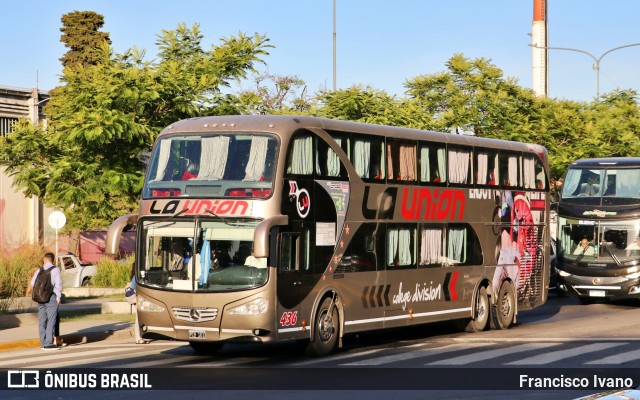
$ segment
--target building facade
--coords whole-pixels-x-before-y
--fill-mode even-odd
[[[23,244],[42,244],[49,234],[46,219],[52,210],[46,209],[38,197],[27,198],[12,186],[13,180],[6,172],[5,167],[0,166],[0,252],[13,249]],[[35,89],[28,89],[0,86],[0,136],[5,136],[11,134],[14,124],[20,119],[27,119],[36,124],[47,121],[42,111],[44,105],[49,98],[49,93]]]

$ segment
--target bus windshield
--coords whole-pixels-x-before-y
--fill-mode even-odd
[[[152,156],[143,194],[143,198],[172,197],[242,197],[265,198],[271,196],[277,148],[277,139],[270,134],[243,134],[191,135],[177,135],[164,138],[159,141]]]
[[[609,168],[597,168],[593,169],[581,168],[571,168],[567,172],[563,185],[562,194],[563,199],[582,197],[596,197],[611,198],[640,198],[640,168],[634,168],[619,169]]]
[[[143,249],[139,254],[141,267],[140,282],[147,285],[180,291],[233,291],[254,288],[265,284],[268,277],[267,259],[253,257],[253,242],[254,232],[259,221],[252,219],[221,221],[202,220],[194,227],[194,221],[144,221],[140,232]]]
[[[618,220],[579,220],[559,217],[559,238],[563,252],[563,258],[583,262],[600,262],[620,265],[626,261],[635,260],[640,256],[640,242],[639,237],[640,219]]]

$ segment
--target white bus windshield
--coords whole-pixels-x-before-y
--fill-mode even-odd
[[[277,145],[277,140],[270,134],[241,134],[191,135],[165,137],[158,143],[152,157],[143,194],[143,198],[166,197],[242,197],[265,198],[270,196],[272,191]]]
[[[142,269],[140,273],[141,283],[166,289],[195,291],[233,291],[257,287],[267,283],[267,258],[257,258],[253,256],[253,237],[258,221],[250,220],[228,222],[210,221],[200,221],[194,230],[194,221],[143,221],[141,235],[145,248],[140,256]]]

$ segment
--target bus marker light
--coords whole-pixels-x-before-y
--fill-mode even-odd
[[[629,291],[629,294],[636,294],[640,293],[640,287],[636,286],[632,286]]]
[[[409,320],[413,320],[413,310],[411,309],[409,309]]]
[[[302,332],[306,332],[306,324],[307,326],[306,320],[302,320],[301,324],[302,326]]]

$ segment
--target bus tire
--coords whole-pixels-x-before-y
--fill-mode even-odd
[[[474,311],[474,317],[468,323],[464,331],[472,333],[484,331],[488,327],[490,311],[489,305],[489,301],[486,288],[482,285],[476,292],[475,298]]]
[[[306,351],[307,356],[320,357],[331,354],[335,349],[338,342],[340,324],[337,307],[330,297],[326,297],[322,302],[318,309],[314,323],[314,335],[313,340],[309,342]],[[332,305],[332,309],[329,315],[329,306]]]
[[[222,348],[223,344],[222,342],[207,342],[193,341],[189,341],[189,344],[194,351],[199,354],[207,355],[214,354]]]
[[[514,288],[511,282],[505,281],[502,284],[498,292],[492,315],[492,328],[497,329],[508,329],[514,321],[516,308],[516,300]]]
[[[87,277],[83,279],[81,286],[83,287],[87,287],[92,286],[92,285],[91,281],[89,277]]]

